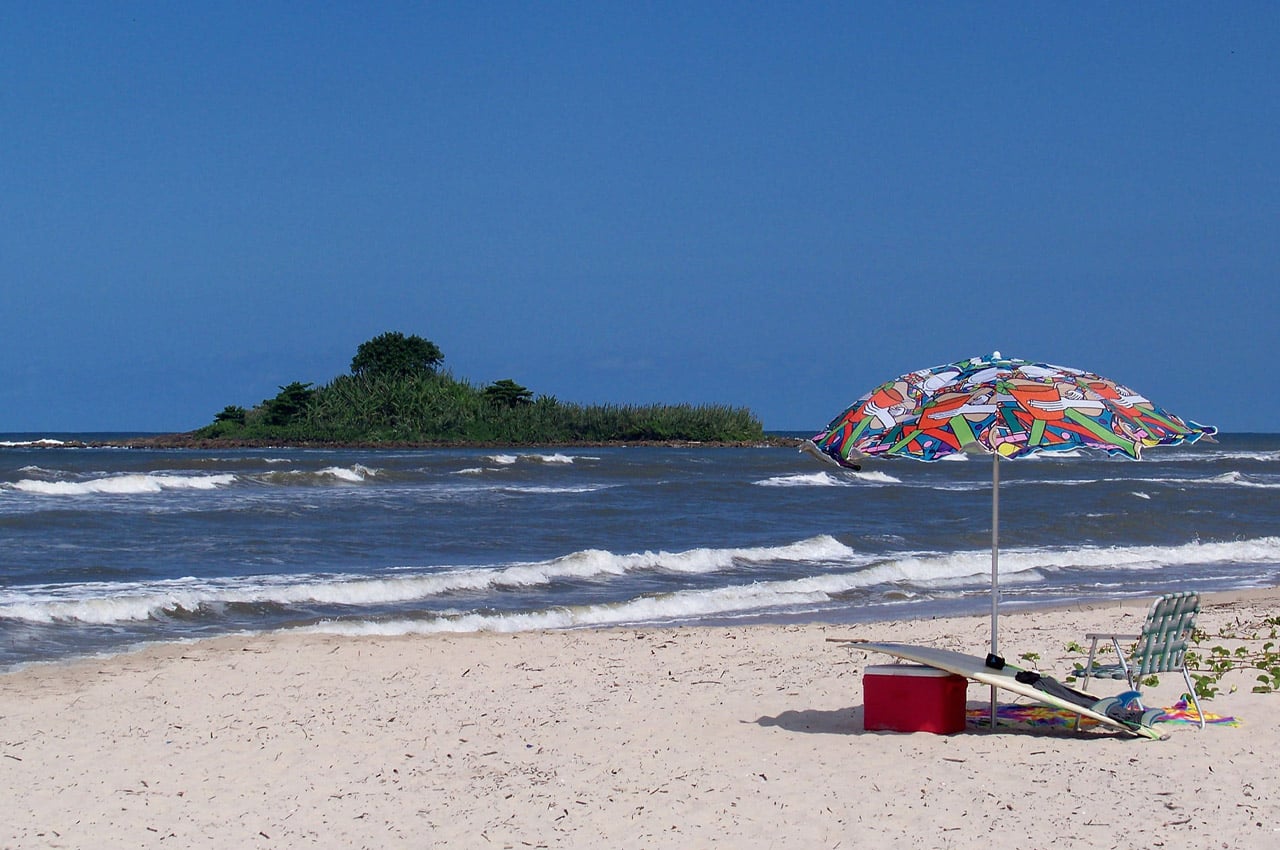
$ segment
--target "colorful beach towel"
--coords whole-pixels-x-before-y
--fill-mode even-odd
[[[997,706],[997,720],[1006,724],[1036,727],[1072,726],[1078,716],[1074,713],[1036,704],[1008,704]],[[1163,714],[1155,719],[1155,723],[1199,724],[1199,716],[1195,709],[1184,699],[1178,701],[1174,706],[1162,709]],[[989,708],[967,709],[967,720],[972,725],[982,725],[989,722],[990,714]],[[1204,716],[1206,724],[1229,726],[1240,726],[1236,718],[1206,712]],[[1084,727],[1097,726],[1096,721],[1088,718],[1080,718]]]

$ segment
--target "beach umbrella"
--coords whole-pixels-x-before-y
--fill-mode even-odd
[[[1138,460],[1145,449],[1193,442],[1216,433],[1216,429],[1178,418],[1122,384],[1083,370],[1002,357],[999,352],[909,373],[871,389],[804,445],[807,450],[854,471],[868,458],[906,458],[931,462],[959,453],[992,456],[991,654],[998,654],[999,577],[999,461],[1040,453],[1090,449]]]

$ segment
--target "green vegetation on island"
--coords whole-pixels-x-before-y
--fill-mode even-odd
[[[749,410],[718,405],[584,405],[562,402],[551,396],[535,394],[509,378],[478,388],[441,370],[444,356],[436,344],[415,335],[389,331],[360,345],[347,373],[320,387],[296,381],[281,387],[278,394],[249,409],[231,404],[216,415],[214,422],[190,434],[194,439],[254,442],[412,444],[551,444],[629,442],[744,442],[764,439],[762,423]]]

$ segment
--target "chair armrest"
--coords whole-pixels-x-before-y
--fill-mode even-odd
[[[1101,633],[1089,633],[1085,635],[1085,639],[1095,640],[1137,640],[1143,636],[1139,634],[1123,634]]]

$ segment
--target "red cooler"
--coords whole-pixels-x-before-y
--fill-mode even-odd
[[[929,666],[902,664],[867,666],[864,672],[864,729],[868,731],[923,732],[953,734],[965,730],[967,679]]]

